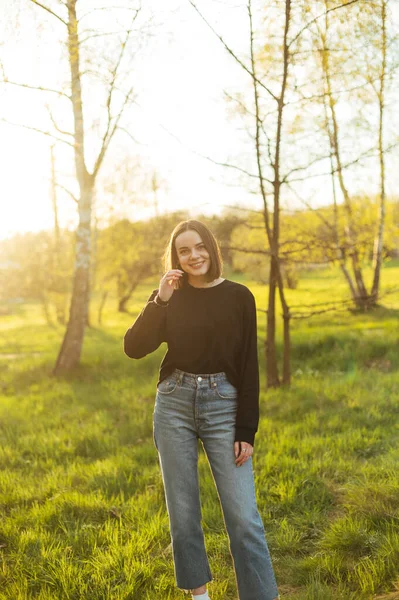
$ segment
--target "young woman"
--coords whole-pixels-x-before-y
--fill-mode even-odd
[[[191,592],[194,600],[210,600],[205,584],[213,579],[204,544],[198,475],[198,439],[202,442],[216,485],[229,538],[240,600],[273,600],[278,598],[277,586],[261,518],[256,503],[252,462],[253,447],[259,419],[259,373],[258,369],[256,307],[254,297],[247,287],[221,277],[222,261],[219,247],[211,231],[198,220],[188,220],[178,224],[172,233],[164,256],[166,271],[133,325],[125,334],[124,350],[129,357],[138,359],[156,350],[162,342],[167,342],[168,350],[161,364],[153,418],[154,443],[158,452],[170,525],[176,583],[179,588]]]

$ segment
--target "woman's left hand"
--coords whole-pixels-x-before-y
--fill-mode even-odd
[[[247,442],[243,442],[236,441],[234,444],[234,451],[236,459],[235,460],[236,466],[240,466],[244,464],[249,458],[253,453],[253,446]],[[241,453],[240,450],[240,444],[241,446]]]

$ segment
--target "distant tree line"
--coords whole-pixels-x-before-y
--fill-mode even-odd
[[[142,283],[155,282],[162,274],[161,258],[173,226],[189,216],[183,211],[134,222],[127,219],[116,220],[107,226],[93,232],[94,245],[91,272],[91,295],[96,294],[98,311],[93,323],[101,323],[104,303],[112,301],[116,312],[127,312],[136,288]],[[4,313],[5,307],[18,300],[40,302],[49,325],[65,325],[70,298],[76,236],[69,230],[60,230],[57,234],[47,231],[19,234],[0,242],[0,301]],[[282,233],[280,243],[280,257],[285,286],[295,288],[300,281],[301,271],[338,264],[333,233],[320,218],[320,213],[328,223],[334,207],[328,206],[315,211],[307,209],[281,215]],[[270,260],[261,213],[227,210],[218,216],[204,215],[197,217],[210,226],[220,243],[225,267],[229,272],[245,274],[258,283],[268,284],[268,265]],[[375,220],[378,209],[378,201],[359,198],[354,204],[359,240],[357,249],[361,265],[372,265],[374,253]],[[383,261],[399,256],[399,202],[387,202],[387,213]]]

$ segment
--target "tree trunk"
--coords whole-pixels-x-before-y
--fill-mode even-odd
[[[352,254],[352,268],[356,283],[357,291],[356,303],[359,308],[366,308],[369,304],[369,298],[365,284],[363,278],[362,270],[359,261],[357,249],[354,247]]]
[[[98,237],[98,220],[95,216],[94,220],[94,224],[92,232],[92,236],[90,268],[89,284],[88,305],[87,323],[87,327],[91,328],[91,313],[90,309],[91,305],[92,291],[95,290],[96,284],[97,255]],[[93,185],[92,206],[93,212],[95,208],[95,188]]]
[[[277,261],[277,280],[281,303],[283,311],[283,379],[282,383],[285,385],[290,385],[291,375],[290,361],[291,355],[290,332],[290,312],[285,297],[284,286],[282,274],[280,267],[281,263]]]
[[[342,271],[350,289],[351,295],[354,302],[356,302],[357,296],[357,292],[351,277],[343,259],[340,259],[340,267]]]
[[[385,220],[385,165],[383,143],[383,121],[384,113],[386,58],[387,43],[386,28],[386,0],[381,0],[381,7],[382,41],[382,61],[380,81],[380,87],[378,96],[379,102],[379,151],[380,173],[380,197],[379,214],[378,233],[375,241],[373,262],[374,266],[374,273],[371,294],[373,304],[377,303],[379,293],[380,277],[382,261],[383,243]]]
[[[334,210],[333,213],[334,217],[333,226],[333,231],[335,247],[337,252],[337,256],[340,267],[348,284],[351,294],[353,300],[356,301],[356,290],[349,272],[347,268],[345,255],[340,243],[340,239],[338,227],[339,227],[338,208],[334,171],[333,152],[333,135],[328,120],[328,113],[326,103],[324,100],[324,105],[326,120],[326,124],[331,147],[330,150],[330,159],[331,177],[333,193],[333,206]]]
[[[273,227],[271,225],[266,198],[265,181],[263,175],[263,159],[260,140],[261,124],[258,87],[258,79],[256,73],[256,64],[254,52],[254,36],[251,0],[248,1],[248,10],[250,22],[250,48],[255,111],[255,145],[260,189],[263,202],[263,215],[268,242],[271,253],[269,284],[269,292],[267,316],[266,364],[267,382],[267,387],[275,387],[280,385],[276,349],[276,290],[278,285],[280,293],[280,298],[285,298],[283,289],[284,283],[281,273],[279,251],[280,205],[280,161],[283,114],[285,103],[284,99],[287,85],[289,60],[288,34],[291,16],[291,0],[285,0],[284,57],[284,66],[280,97],[273,96],[277,104],[278,113],[277,117],[276,144],[274,160],[270,159],[274,174],[273,192],[274,196]],[[285,364],[284,369],[285,377],[289,372],[289,365]],[[288,345],[288,352],[283,354],[289,362],[290,353]],[[289,339],[289,335],[284,337],[284,344]],[[289,320],[286,321],[289,327]]]
[[[85,192],[84,196],[80,199],[79,212],[79,223],[77,231],[75,269],[69,318],[68,324],[54,370],[54,374],[58,374],[71,369],[79,363],[83,341],[85,328],[87,323],[88,315],[89,286],[90,276],[90,255],[91,233],[91,202],[92,188],[90,187]]]
[[[86,321],[86,327],[91,328],[90,314],[90,310],[91,290],[91,274],[89,271],[89,277],[87,293],[87,302]],[[91,257],[90,259],[90,265],[91,263]]]
[[[276,264],[272,256],[270,263],[269,288],[268,306],[267,315],[267,331],[266,354],[267,387],[276,387],[280,385],[278,370],[276,351],[276,317],[275,313],[276,297],[276,289],[277,285],[276,276]]]
[[[267,331],[274,337],[271,341],[271,349],[273,353],[273,358],[270,370],[268,364],[268,386],[275,386],[280,384],[278,374],[275,341],[275,305],[276,287],[278,287],[283,311],[284,324],[283,353],[283,383],[288,385],[290,381],[290,336],[289,331],[290,321],[289,310],[285,299],[284,288],[279,252],[280,222],[280,197],[281,183],[280,168],[283,115],[288,76],[289,61],[290,59],[288,41],[288,37],[291,15],[291,0],[285,0],[285,19],[283,53],[283,76],[280,96],[278,100],[277,128],[276,133],[276,145],[273,165],[274,169],[274,180],[273,184],[274,194],[273,228],[270,247],[271,253],[271,259],[268,320],[274,319]],[[268,338],[268,350],[269,348],[269,336]]]
[[[332,155],[334,156],[336,163],[336,170],[340,187],[344,200],[344,207],[347,218],[347,223],[345,229],[345,233],[350,254],[355,285],[349,276],[346,266],[343,270],[343,261],[340,261],[341,268],[346,276],[347,280],[350,284],[352,296],[357,306],[363,308],[368,305],[369,300],[366,287],[364,281],[357,248],[357,235],[353,216],[351,200],[345,183],[341,158],[340,136],[337,116],[336,111],[336,102],[333,95],[330,72],[329,49],[327,46],[328,18],[328,5],[325,1],[326,10],[325,19],[326,36],[323,40],[323,44],[322,65],[330,114],[331,130],[329,130],[329,137]]]
[[[56,315],[57,324],[65,326],[65,300],[64,296],[62,292],[54,294],[53,299]]]
[[[136,288],[137,288],[139,282],[141,278],[141,272],[140,270],[137,274],[137,279],[134,280],[127,292],[120,297],[118,301],[118,312],[122,312],[124,313],[128,312],[127,308],[126,306]]]
[[[104,290],[106,291],[103,291],[99,307],[98,312],[98,324],[101,325],[102,323],[102,319],[103,311],[106,301],[108,294],[108,290]]]
[[[290,316],[288,308],[286,304],[284,309],[283,307],[283,340],[284,344],[283,359],[283,385],[289,386],[291,382],[291,352],[290,329]]]
[[[119,299],[118,304],[118,312],[125,313],[127,313],[128,312],[126,306],[126,305],[129,300],[131,296],[131,293],[128,293],[123,296],[123,297]]]
[[[53,295],[53,300],[55,308],[57,324],[61,325],[65,325],[65,299],[64,294],[59,282],[59,277],[61,269],[61,257],[62,251],[60,227],[59,226],[58,211],[56,185],[57,187],[54,148],[54,144],[50,148],[51,168],[51,198],[54,221],[54,238],[53,271],[53,280],[54,284]]]
[[[76,7],[77,0],[67,0],[68,18],[68,54],[71,77],[71,96],[74,119],[74,141],[75,167],[80,190],[80,196],[78,205],[79,221],[76,237],[75,264],[69,319],[66,331],[54,369],[54,374],[58,374],[71,369],[79,363],[85,330],[88,318],[88,309],[90,278],[91,222],[92,200],[94,185],[94,178],[86,170],[84,147],[84,126],[81,81],[80,64],[80,48]]]
[[[54,325],[51,318],[49,304],[48,300],[46,296],[45,291],[41,296],[41,301],[43,309],[43,311],[46,321],[47,325],[51,327],[54,327]]]

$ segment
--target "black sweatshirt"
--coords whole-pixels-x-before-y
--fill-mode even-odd
[[[225,279],[221,284],[206,288],[196,288],[187,283],[180,289],[175,290],[166,307],[157,305],[153,300],[159,290],[153,291],[143,309],[132,326],[127,331],[124,338],[124,351],[131,358],[139,359],[156,350],[162,342],[167,342],[168,350],[161,364],[158,383],[172,373],[175,368],[194,374],[210,374],[224,371],[230,381],[238,390],[238,407],[236,421],[235,441],[244,441],[253,445],[259,421],[259,374],[257,348],[257,326],[255,298],[249,289],[244,285]]]

